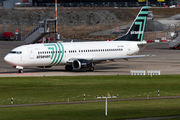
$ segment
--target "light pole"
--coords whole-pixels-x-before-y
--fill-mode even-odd
[[[146,0],[146,6],[148,6],[148,0]]]

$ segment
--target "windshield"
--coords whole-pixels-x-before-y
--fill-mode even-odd
[[[8,53],[15,54],[21,54],[23,52],[21,51],[11,51]]]

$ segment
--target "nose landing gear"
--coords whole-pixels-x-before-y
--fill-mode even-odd
[[[19,73],[23,73],[23,67],[21,66],[13,66],[14,68],[19,69],[18,72]]]
[[[19,69],[18,72],[19,73],[23,73],[23,69]]]

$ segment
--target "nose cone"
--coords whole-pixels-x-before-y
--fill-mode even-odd
[[[9,55],[7,55],[4,57],[4,61],[12,65],[12,57]]]

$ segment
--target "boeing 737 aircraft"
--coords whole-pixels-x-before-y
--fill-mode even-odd
[[[149,6],[143,6],[140,11],[127,33],[123,36],[112,41],[80,42],[57,43],[32,44],[28,45],[23,45],[16,48],[15,48],[7,54],[4,58],[5,61],[14,67],[18,69],[19,69],[19,73],[22,73],[24,67],[45,67],[43,68],[50,67],[60,65],[65,65],[65,70],[69,71],[76,70],[86,70],[93,71],[95,65],[101,63],[106,62],[110,62],[119,59],[125,59],[141,57],[145,57],[147,55],[134,55],[136,54],[146,46],[147,42],[143,41],[143,37],[148,13]]]

